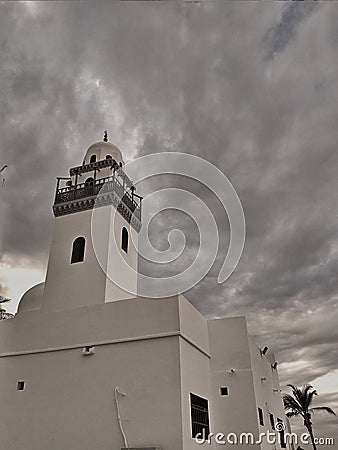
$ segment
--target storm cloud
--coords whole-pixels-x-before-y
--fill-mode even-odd
[[[179,151],[199,156],[213,163],[229,177],[241,200],[246,217],[247,237],[243,255],[233,275],[222,285],[217,284],[217,276],[226,252],[228,240],[228,221],[217,200],[205,189],[171,177],[160,184],[188,186],[206,200],[218,223],[221,235],[220,252],[208,276],[185,295],[207,317],[247,315],[251,333],[277,353],[282,387],[289,383],[304,384],[335,371],[338,363],[337,305],[338,201],[337,179],[338,157],[338,9],[334,2],[167,2],[2,2],[0,6],[0,137],[0,166],[9,165],[1,174],[5,181],[0,191],[0,261],[9,266],[45,268],[47,260],[53,221],[52,210],[56,176],[66,175],[69,168],[80,164],[89,145],[102,138],[103,130],[109,130],[109,140],[122,149],[125,160],[160,151]],[[154,223],[152,236],[159,247],[163,246],[164,229],[179,225],[174,216]],[[187,261],[196,250],[198,241],[193,223],[179,217],[191,246]],[[333,436],[337,425],[336,418],[324,417],[318,421],[321,434]],[[324,393],[319,400],[338,409],[338,396]],[[0,276],[1,291],[6,295],[6,278]]]

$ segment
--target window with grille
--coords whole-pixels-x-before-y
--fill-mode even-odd
[[[209,421],[208,400],[191,393],[190,394],[191,416],[192,438],[200,437],[204,437],[207,439],[210,431],[209,426]]]

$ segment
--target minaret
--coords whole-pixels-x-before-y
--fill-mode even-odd
[[[136,292],[137,274],[137,259],[138,233],[141,227],[141,197],[135,194],[135,188],[123,169],[123,159],[120,150],[114,145],[108,142],[107,132],[105,132],[103,140],[90,146],[85,155],[82,165],[69,169],[70,176],[58,178],[53,209],[55,221],[43,298],[42,310],[53,311],[69,309],[126,299],[136,296],[125,291],[113,282],[108,275],[122,269],[121,258],[134,270],[128,272],[127,285],[131,287],[131,292]],[[100,224],[100,243],[95,245],[92,235],[92,218],[94,213]]]

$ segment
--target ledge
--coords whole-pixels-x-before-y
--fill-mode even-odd
[[[134,448],[128,447],[124,447],[120,449],[123,450],[161,450],[161,448],[159,447],[132,447]]]

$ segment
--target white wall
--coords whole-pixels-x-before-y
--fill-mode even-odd
[[[201,446],[192,437],[190,398],[190,392],[209,401],[209,413],[210,429],[213,430],[213,411],[211,387],[210,368],[209,341],[207,321],[183,296],[179,296],[179,312],[181,336],[180,341],[180,363],[181,385],[181,397],[182,417],[183,435],[182,450],[200,450]],[[214,444],[210,445],[205,444],[210,450],[215,448]]]
[[[84,307],[70,310],[46,312],[36,311],[26,312],[11,320],[0,322],[0,403],[6,406],[6,417],[0,422],[1,448],[8,450],[57,450],[61,449],[84,450],[119,450],[124,445],[118,425],[116,409],[113,397],[115,385],[127,395],[120,398],[121,415],[127,420],[124,425],[130,446],[144,446],[157,445],[166,450],[178,450],[182,442],[179,353],[179,326],[177,297],[161,300],[135,299]],[[95,344],[95,355],[82,356],[83,346]],[[19,380],[27,381],[25,391],[16,391],[16,385]]]
[[[104,301],[105,285],[105,274],[97,262],[91,239],[91,218],[92,210],[88,210],[73,214],[57,217],[55,220],[50,251],[49,261],[47,271],[42,309],[47,311],[76,308],[77,307],[99,303]],[[84,261],[80,263],[71,264],[72,245],[75,239],[82,235],[86,240]],[[108,235],[110,207],[108,206],[96,211],[102,216],[103,232]]]
[[[42,302],[42,310],[52,311],[76,308],[76,307],[92,305],[106,301],[115,301],[135,296],[117,286],[106,277],[107,269],[113,273],[117,271],[124,274],[124,283],[136,290],[137,271],[137,254],[135,245],[137,245],[137,234],[117,212],[114,223],[111,222],[115,211],[114,206],[107,206],[58,217],[55,220],[44,292],[44,298]],[[84,262],[71,264],[72,245],[75,239],[80,236],[85,237],[86,241]],[[121,232],[123,225],[129,230],[130,235],[128,255],[120,251],[121,241]],[[126,271],[121,268],[120,258],[125,259],[130,266],[134,268],[134,273],[126,275]],[[112,245],[115,232],[118,250]],[[94,216],[95,229],[92,229],[92,213]]]
[[[258,348],[248,336],[245,317],[207,320],[182,296],[163,299],[136,298],[90,305],[70,309],[27,311],[10,320],[0,322],[0,403],[6,406],[6,413],[0,424],[3,447],[7,450],[50,450],[62,448],[76,450],[118,450],[124,445],[118,425],[113,395],[114,386],[127,394],[120,398],[121,413],[125,421],[125,429],[131,447],[156,445],[165,450],[196,450],[202,447],[191,436],[190,392],[209,400],[210,429],[214,433],[259,433],[257,406],[268,404],[275,416],[283,418],[280,396],[273,393],[273,388],[279,384],[276,372],[271,370],[271,356],[262,357]],[[82,348],[87,345],[95,345],[95,355],[82,356]],[[16,382],[23,379],[28,384],[23,392],[16,390]],[[229,395],[221,398],[219,389],[222,385],[228,387]],[[244,450],[253,447],[244,445],[235,447]],[[205,444],[202,448],[219,448]],[[264,375],[267,383],[260,380]]]
[[[286,422],[283,404],[281,397],[277,370],[272,369],[271,365],[276,361],[273,353],[269,352],[262,356],[259,348],[251,337],[249,337],[250,354],[253,373],[254,388],[256,399],[257,407],[263,408],[264,426],[259,425],[260,432],[273,431],[270,424],[269,413],[272,413],[274,417],[274,422],[275,424],[278,418],[282,419],[285,425]],[[279,444],[275,445],[264,442],[262,446],[262,450],[271,450],[280,448]]]
[[[1,405],[6,405],[6,418],[0,421],[1,439],[1,448],[8,450],[58,450],[62,449],[83,450],[119,450],[124,444],[118,424],[116,406],[113,398],[115,385],[125,393],[126,397],[118,397],[124,426],[130,447],[157,445],[166,450],[178,450],[182,439],[179,392],[178,337],[169,337],[164,339],[138,341],[131,343],[120,343],[95,347],[95,355],[83,356],[81,349],[76,349],[14,357],[10,359],[0,358],[1,383],[0,396]],[[26,380],[25,391],[16,391],[17,380]]]
[[[212,357],[210,361],[211,365],[212,391],[213,396],[214,418],[214,433],[234,433],[238,436],[242,433],[252,432],[256,437],[258,434],[258,425],[256,415],[256,405],[254,391],[247,331],[246,322],[244,317],[238,317],[234,318],[208,320],[210,347]],[[220,396],[220,387],[228,387],[229,396]],[[238,445],[233,448],[243,449],[257,448],[257,446],[247,445]]]
[[[112,208],[110,221],[112,230],[107,238],[108,246],[108,256],[107,273],[109,276],[106,280],[105,302],[109,302],[134,297],[137,290],[138,253],[138,234],[126,221],[123,217]],[[127,254],[121,249],[122,239],[122,230],[123,226],[127,229],[129,237],[128,250]]]

